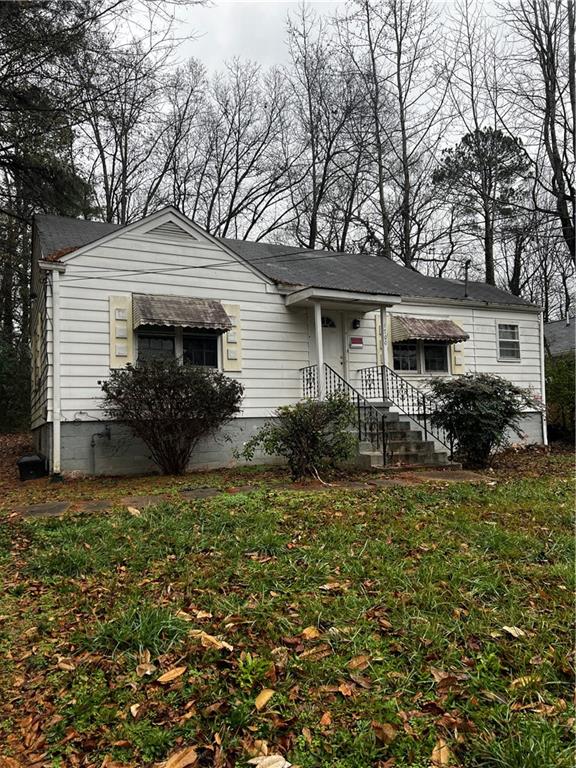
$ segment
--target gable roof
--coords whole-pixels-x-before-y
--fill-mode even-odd
[[[576,318],[571,318],[568,325],[565,319],[549,322],[544,324],[544,333],[547,350],[551,356],[555,356],[574,352],[576,348]]]
[[[46,214],[40,214],[35,216],[34,220],[41,250],[42,258],[49,260],[53,260],[66,253],[88,244],[122,228],[122,225],[105,222],[100,222]]]
[[[367,254],[354,254],[304,249],[290,246],[225,238],[214,238],[273,282],[288,286],[308,287],[369,293],[396,294],[407,298],[465,300],[463,281],[429,277],[384,258]],[[34,217],[43,259],[53,260],[121,229],[122,225],[42,214]],[[488,304],[534,307],[529,302],[495,287],[471,280],[468,285],[468,300]]]

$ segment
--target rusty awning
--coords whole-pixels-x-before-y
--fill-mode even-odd
[[[430,319],[397,315],[392,317],[392,342],[411,341],[442,341],[448,343],[457,343],[469,339],[469,335],[452,320],[444,319]]]
[[[220,301],[169,295],[157,295],[133,294],[133,328],[150,325],[159,326],[170,326],[217,330],[223,332],[232,329],[232,323]]]

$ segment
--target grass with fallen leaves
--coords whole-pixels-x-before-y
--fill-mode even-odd
[[[572,522],[573,492],[568,463],[556,476],[496,480],[488,483],[286,493],[268,490],[183,503],[166,503],[147,510],[33,522],[7,521],[0,532],[0,572],[4,587],[0,603],[0,756],[1,768],[41,767],[197,766],[292,765],[304,768],[427,768],[445,765],[485,768],[567,768],[572,765],[571,647],[573,555]]]

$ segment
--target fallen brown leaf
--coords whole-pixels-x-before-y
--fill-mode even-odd
[[[451,752],[445,740],[440,737],[434,746],[431,757],[434,766],[442,766],[449,765],[451,758]]]
[[[174,754],[163,764],[164,768],[184,768],[195,764],[198,758],[196,751],[192,746],[179,751]]]
[[[171,682],[179,677],[183,675],[187,668],[186,666],[180,666],[172,669],[166,672],[157,678],[157,682],[161,684],[167,684]]]
[[[255,700],[255,706],[258,711],[262,710],[270,700],[275,693],[274,689],[264,688],[258,695]]]
[[[321,634],[317,627],[309,626],[302,631],[301,636],[306,640],[314,639],[319,638]]]
[[[394,725],[387,723],[381,723],[373,720],[372,725],[376,738],[381,742],[388,745],[392,743],[398,734],[398,729]]]

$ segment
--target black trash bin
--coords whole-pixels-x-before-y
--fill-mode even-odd
[[[17,461],[17,464],[21,481],[42,477],[47,475],[47,461],[45,456],[41,454],[30,454],[22,457]]]

